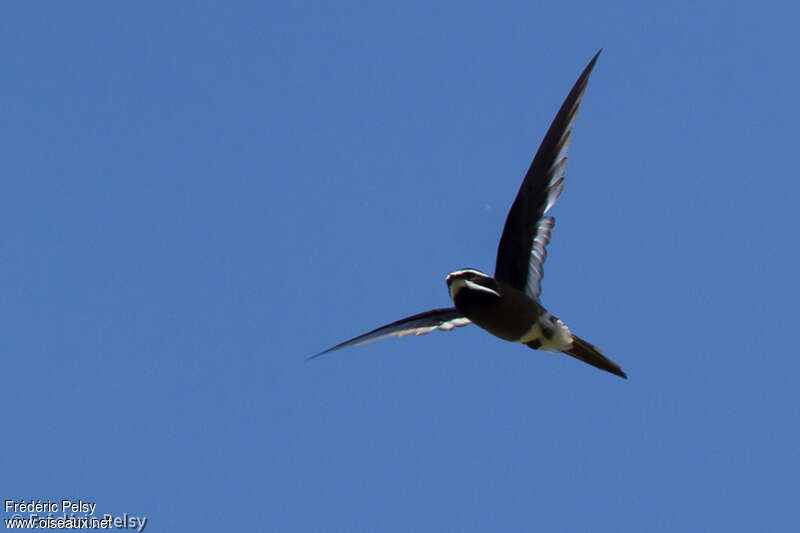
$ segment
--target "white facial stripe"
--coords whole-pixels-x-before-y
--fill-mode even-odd
[[[475,274],[486,277],[490,277],[485,274],[481,272],[474,269],[462,269],[464,270],[459,270],[451,272],[447,277],[448,279],[454,277],[458,277],[470,273]]]
[[[451,299],[455,299],[456,295],[462,288],[466,287],[472,290],[485,292],[495,296],[500,297],[500,294],[492,289],[462,278],[456,278],[449,286],[449,290]]]
[[[494,295],[500,298],[500,294],[492,289],[478,284],[468,280],[464,280],[464,284],[468,287],[473,290],[486,292]]]

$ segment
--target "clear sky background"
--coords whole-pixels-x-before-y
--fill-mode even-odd
[[[4,436],[0,456],[0,494],[12,499],[83,499],[97,503],[97,513],[147,515],[149,531],[651,531],[797,532],[800,527],[799,247],[797,4],[792,2],[558,2],[480,3],[69,2],[7,5],[0,20],[2,175],[0,259]],[[543,303],[577,333],[602,348],[631,377],[627,382],[571,359],[502,342],[476,327],[355,347],[308,363],[304,358],[342,340],[410,314],[450,304],[444,280],[449,271],[469,266],[491,272],[504,219],[531,158],[568,90],[591,57],[602,46],[573,134],[566,189],[552,212],[557,221],[545,268]]]

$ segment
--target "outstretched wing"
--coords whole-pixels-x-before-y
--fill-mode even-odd
[[[461,312],[454,308],[442,308],[425,312],[396,321],[339,344],[308,358],[313,359],[326,353],[350,346],[362,344],[390,337],[402,337],[410,335],[421,336],[437,329],[445,331],[449,331],[456,327],[466,326],[471,323]]]
[[[544,216],[558,198],[563,188],[567,149],[580,101],[587,86],[588,78],[602,49],[597,53],[586,67],[572,88],[553,121],[529,168],[507,217],[498,249],[495,278],[525,292],[533,298],[539,298],[541,278],[543,274],[542,265],[546,257],[546,248],[554,222],[553,217]]]

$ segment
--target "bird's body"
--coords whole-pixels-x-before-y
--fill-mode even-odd
[[[542,339],[544,349],[545,341],[555,351],[560,351],[564,346],[559,346],[555,333],[555,327],[548,318],[549,314],[538,302],[532,299],[523,292],[473,269],[466,269],[451,273],[446,280],[453,303],[471,322],[502,339],[514,342],[530,342],[538,338]],[[542,332],[543,327],[548,329],[545,336]]]
[[[599,368],[623,377],[627,377],[616,364],[604,357],[598,349],[572,333],[564,322],[548,312],[537,299],[507,284],[474,269],[463,269],[449,274],[446,280],[450,294],[456,309],[474,324],[503,340],[524,344],[534,349],[551,352],[563,352]]]
[[[599,51],[580,76],[559,110],[532,162],[507,217],[498,249],[495,273],[492,277],[474,269],[457,270],[447,276],[448,291],[455,307],[432,310],[397,321],[344,342],[314,356],[318,356],[331,351],[392,336],[420,335],[438,329],[447,330],[473,323],[501,339],[524,344],[530,348],[554,352],[562,352],[621,377],[627,377],[620,367],[602,355],[598,349],[573,334],[563,322],[549,313],[540,303],[540,288],[546,249],[555,220],[546,214],[558,198],[563,187],[567,148],[580,101],[587,85],[589,75],[598,57]]]

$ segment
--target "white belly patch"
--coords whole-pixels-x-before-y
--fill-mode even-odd
[[[562,352],[572,347],[572,335],[569,329],[561,320],[554,317],[548,313],[544,313],[530,329],[517,341],[524,344],[538,340],[541,344],[538,349],[553,352]],[[549,339],[545,334],[545,330],[553,331]]]

